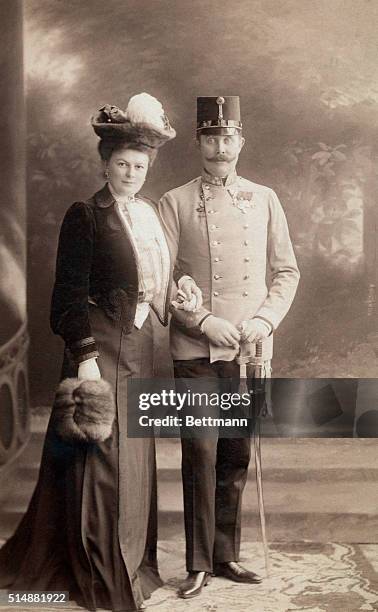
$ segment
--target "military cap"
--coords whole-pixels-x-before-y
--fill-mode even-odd
[[[241,132],[242,126],[240,111],[240,101],[239,96],[219,96],[215,97],[197,97],[197,133],[202,134],[237,134]]]

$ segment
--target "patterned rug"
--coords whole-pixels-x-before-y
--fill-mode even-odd
[[[176,591],[181,581],[186,575],[184,564],[184,541],[166,541],[159,544],[159,561],[162,577],[166,582],[165,586],[154,593],[151,599],[147,601],[147,612],[293,612],[297,611],[316,612],[343,612],[378,611],[378,545],[320,544],[310,542],[275,544],[270,544],[270,556],[271,572],[269,578],[265,578],[261,585],[239,585],[222,578],[214,578],[198,598],[190,600],[177,599]],[[249,568],[264,576],[265,570],[261,543],[246,543],[242,545],[241,562]],[[82,609],[72,604],[65,606],[43,608],[44,612],[54,612],[58,609],[76,611]],[[36,608],[0,606],[1,611],[16,612],[27,612]]]
[[[160,543],[160,565],[163,578],[167,581],[165,587],[156,592],[147,603],[150,612],[179,612],[184,611],[203,612],[290,612],[298,610],[312,612],[339,612],[378,611],[378,546],[366,545],[300,543],[270,544],[270,560],[271,568],[270,577],[265,579],[261,585],[239,585],[222,578],[213,578],[211,582],[195,600],[178,600],[175,592],[180,581],[185,575],[183,556],[183,544]],[[266,575],[261,545],[257,543],[242,545],[241,562],[261,575]],[[172,566],[176,559],[176,567]]]

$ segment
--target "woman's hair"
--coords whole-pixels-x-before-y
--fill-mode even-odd
[[[157,149],[148,146],[142,143],[138,142],[132,142],[120,139],[115,140],[113,139],[101,139],[98,144],[98,149],[100,156],[103,161],[109,161],[111,157],[112,153],[124,149],[128,149],[138,151],[144,153],[148,156],[149,160],[149,166],[152,166],[156,158],[157,154]]]

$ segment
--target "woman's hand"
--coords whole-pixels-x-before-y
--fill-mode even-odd
[[[179,310],[184,310],[190,312],[194,312],[198,311],[201,307],[203,302],[202,297],[202,293],[200,289],[192,278],[188,277],[183,277],[179,282],[179,288],[177,293],[176,300],[172,301],[172,305]]]
[[[78,369],[78,378],[81,380],[101,380],[101,374],[99,368],[97,364],[96,358],[92,358],[87,360],[80,363]]]

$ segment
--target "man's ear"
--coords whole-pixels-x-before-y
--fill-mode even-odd
[[[240,150],[242,149],[245,143],[245,139],[242,135],[240,138]]]

